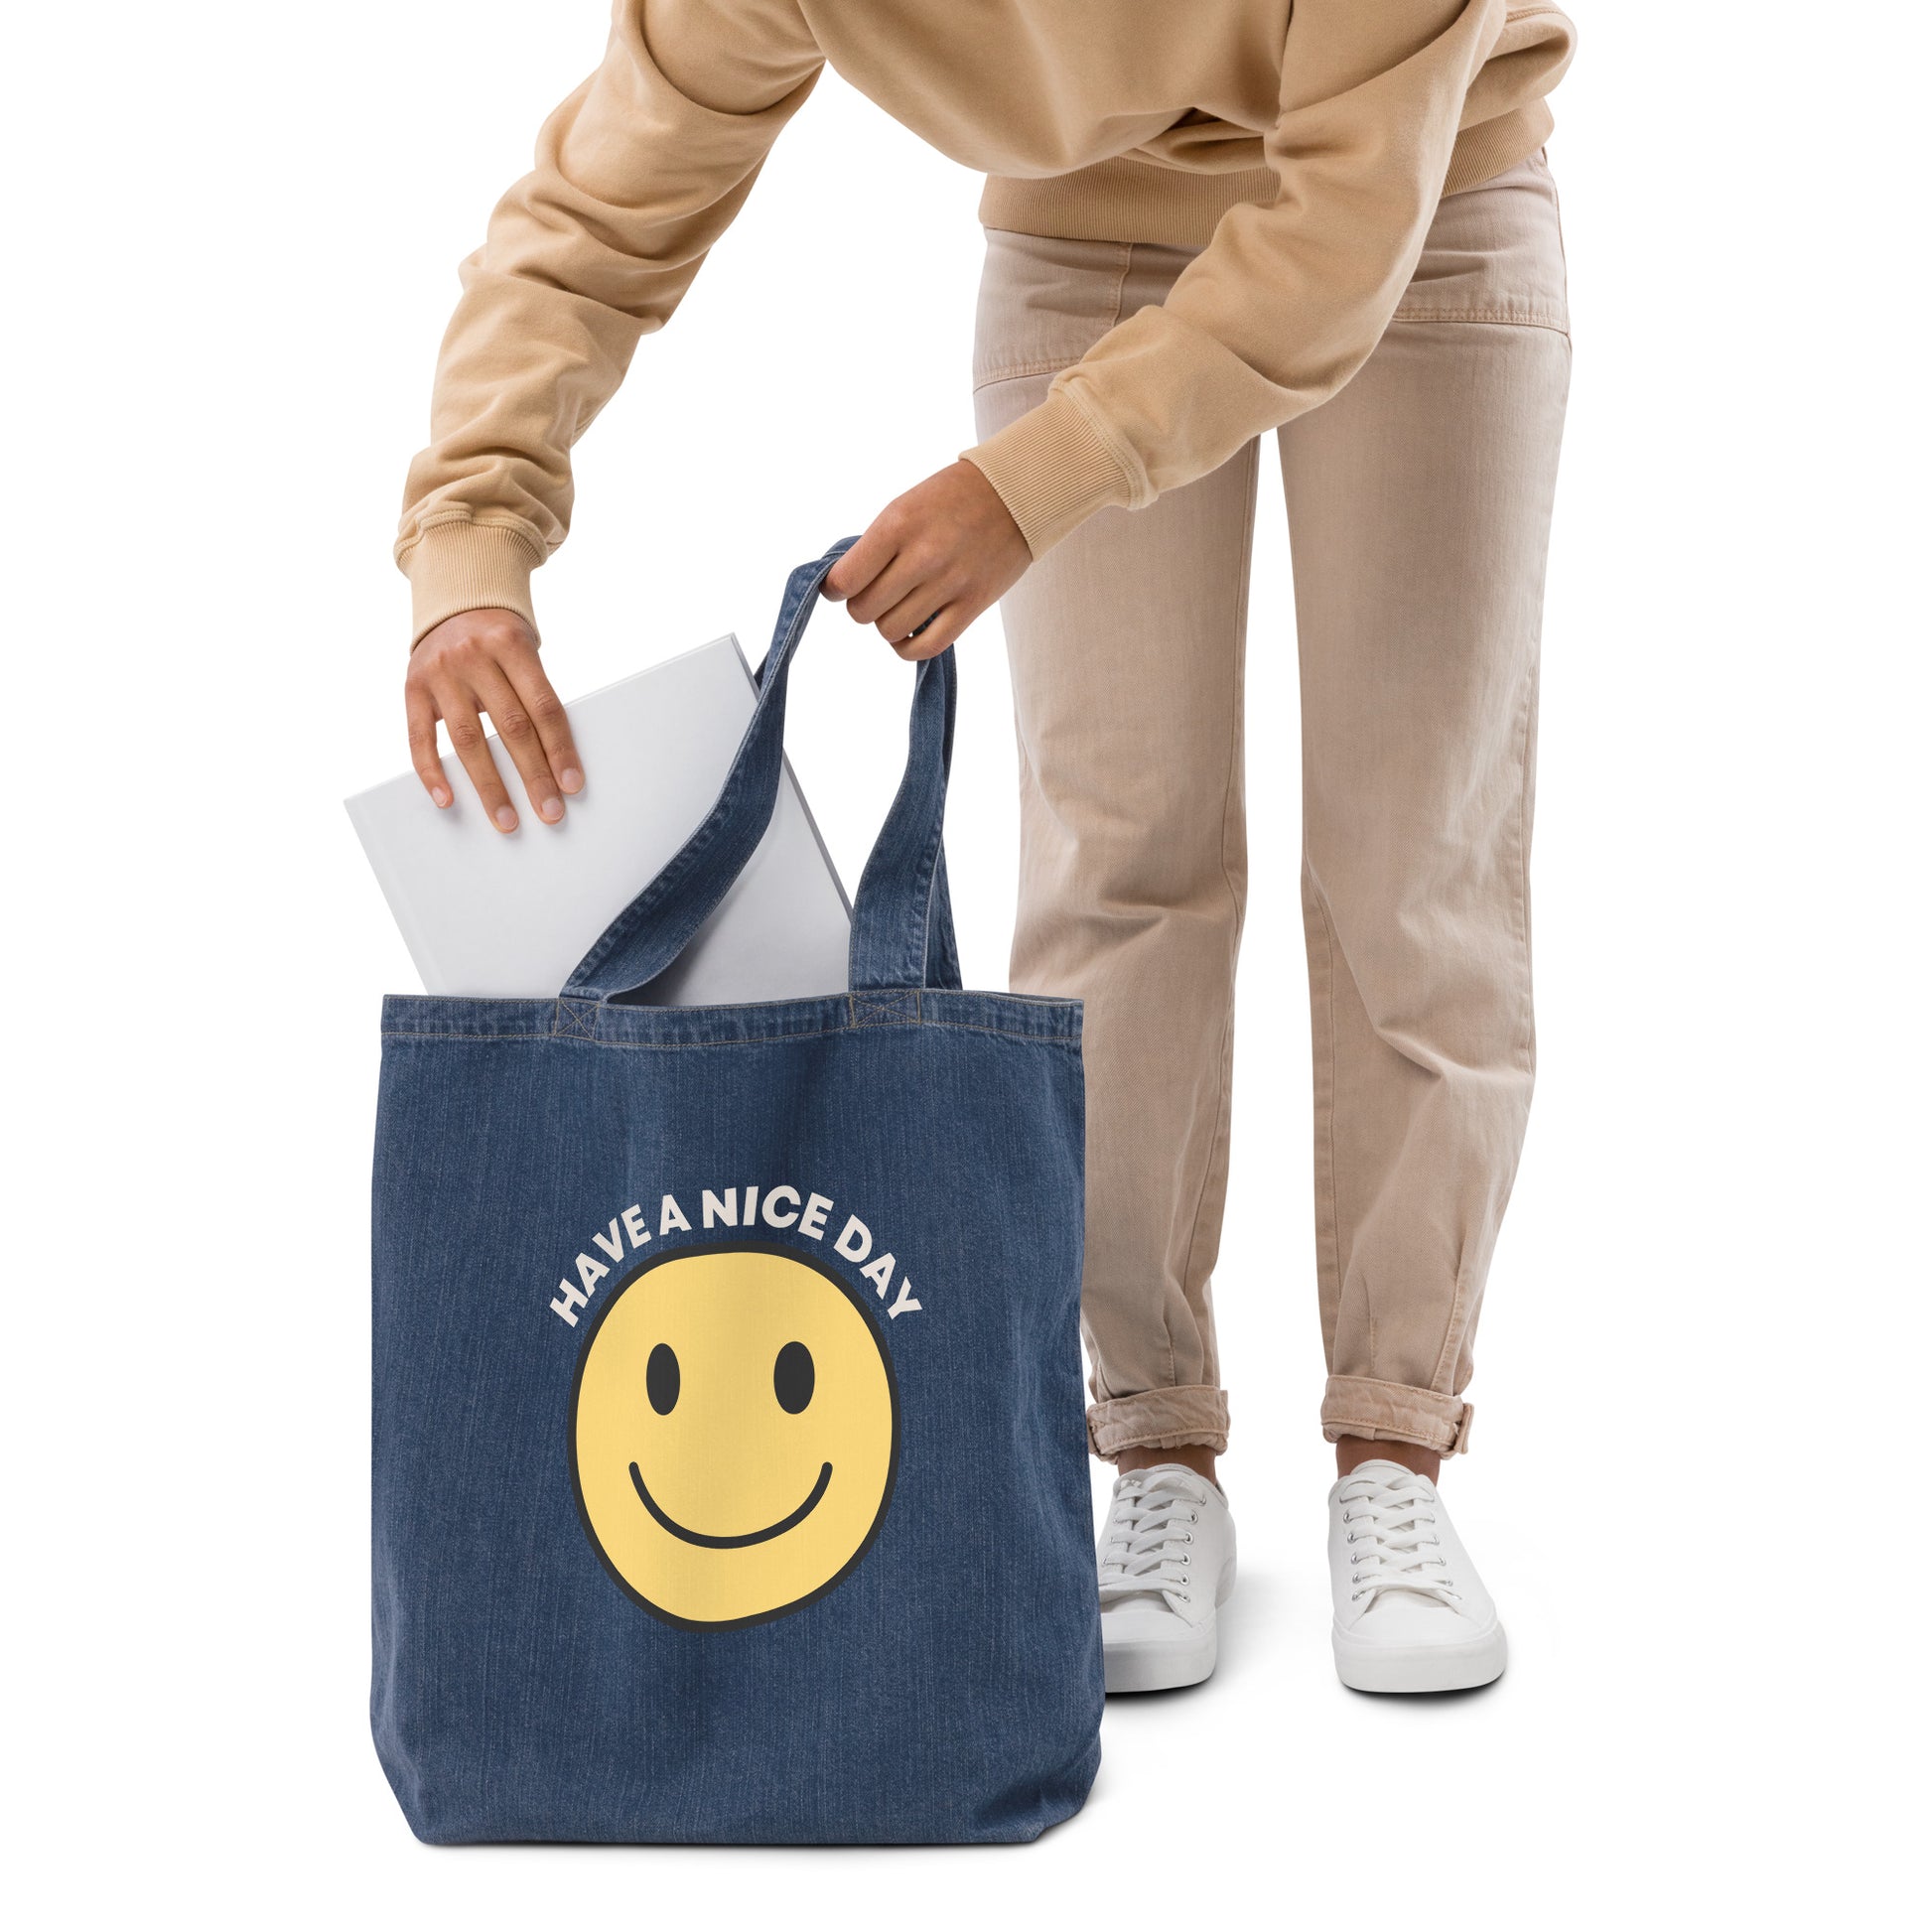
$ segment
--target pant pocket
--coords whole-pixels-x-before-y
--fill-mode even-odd
[[[1038,235],[989,227],[977,307],[973,360],[974,388],[1015,377],[1056,372],[1078,360],[1117,322],[1134,247],[1124,242]]]
[[[1394,314],[1394,322],[1488,322],[1544,327],[1568,334],[1567,282],[1556,187],[1546,159],[1538,153],[1475,188],[1443,198],[1413,278]]]

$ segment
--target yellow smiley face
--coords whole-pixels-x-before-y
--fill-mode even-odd
[[[581,1355],[570,1420],[571,1468],[587,1533],[614,1578],[647,1610],[680,1626],[713,1628],[754,1623],[786,1614],[832,1588],[868,1549],[891,1497],[899,1447],[897,1389],[879,1330],[852,1290],[815,1265],[789,1253],[742,1249],[689,1252],[646,1266],[607,1304]]]

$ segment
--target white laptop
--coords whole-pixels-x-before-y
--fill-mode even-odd
[[[493,829],[457,761],[445,759],[456,802],[439,811],[412,770],[346,799],[346,808],[428,993],[446,995],[549,998],[557,993],[610,922],[660,871],[712,808],[753,712],[757,689],[737,639],[727,635],[566,706],[587,778],[559,826],[546,826],[529,810],[511,761],[493,736],[488,749],[520,809],[520,828],[507,836]],[[843,993],[847,986],[850,904],[787,762],[769,829],[744,873],[676,964],[650,988],[652,1005],[730,1004]]]

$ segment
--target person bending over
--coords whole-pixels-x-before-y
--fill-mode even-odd
[[[439,805],[452,801],[437,725],[505,833],[519,817],[483,745],[492,720],[538,820],[555,824],[585,777],[539,655],[529,577],[566,535],[572,445],[619,386],[640,339],[667,322],[826,64],[937,150],[987,176],[973,378],[978,442],[887,505],[833,572],[826,590],[905,659],[942,652],[999,601],[1015,690],[1024,811],[1013,986],[1084,1000],[1089,1131],[1082,1327],[1091,1363],[1090,1446],[1119,1471],[1098,1554],[1108,1688],[1159,1689],[1209,1675],[1235,1532],[1215,1468],[1230,1429],[1210,1298],[1227,1176],[1235,964],[1244,904],[1242,657],[1260,436],[1274,430],[1287,499],[1301,664],[1305,909],[1313,1033],[1316,1288],[1329,1374],[1318,1417],[1339,1465],[1330,1500],[1335,1658],[1346,1684],[1426,1692],[1489,1682],[1505,1665],[1504,1633],[1437,1491],[1441,1459],[1469,1447],[1471,1339],[1530,1106],[1533,1054],[1527,887],[1542,581],[1571,352],[1546,97],[1571,60],[1572,26],[1555,6],[1486,0],[1119,0],[1102,10],[1051,0],[617,0],[604,62],[543,125],[534,169],[502,198],[464,276],[436,374],[432,440],[410,469],[397,556],[414,589],[407,713],[415,765]]]

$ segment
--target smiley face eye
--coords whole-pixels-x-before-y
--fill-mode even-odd
[[[793,1341],[783,1345],[776,1358],[773,1374],[774,1393],[780,1406],[786,1413],[795,1415],[803,1411],[811,1401],[815,1384],[815,1369],[812,1356],[803,1343]]]
[[[645,1377],[646,1391],[652,1408],[659,1415],[668,1415],[675,1406],[679,1396],[681,1379],[679,1364],[675,1353],[668,1344],[660,1342],[653,1347],[647,1359]]]

